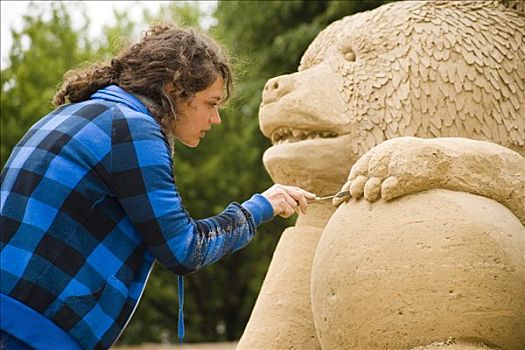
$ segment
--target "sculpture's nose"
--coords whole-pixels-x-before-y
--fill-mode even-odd
[[[290,75],[283,75],[271,79],[266,83],[263,91],[262,98],[262,103],[269,103],[273,102],[277,100],[288,93],[293,89],[294,83],[294,78]]]

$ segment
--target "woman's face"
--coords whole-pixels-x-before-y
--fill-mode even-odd
[[[192,99],[188,101],[176,103],[178,115],[174,123],[173,134],[179,141],[189,147],[196,147],[200,141],[211,128],[212,124],[220,124],[221,120],[218,109],[222,101],[224,92],[223,87],[224,82],[222,77],[219,76],[209,87],[196,93]]]

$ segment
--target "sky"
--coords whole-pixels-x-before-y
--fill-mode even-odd
[[[102,32],[98,29],[104,24],[110,24],[114,23],[113,8],[120,10],[126,9],[129,15],[134,21],[138,21],[142,13],[142,7],[146,7],[151,11],[156,11],[163,1],[82,1],[85,5],[87,14],[91,21],[90,30],[90,36],[95,37]],[[6,1],[2,0],[0,3],[1,7],[0,11],[1,15],[1,68],[4,69],[7,65],[7,55],[12,43],[11,32],[10,28],[20,29],[22,25],[22,16],[28,13],[28,7],[31,1]],[[208,10],[213,9],[216,5],[217,1],[197,1],[200,6]],[[81,1],[63,1],[65,4],[79,2]],[[51,3],[51,1],[40,1],[43,3]],[[138,2],[143,6],[136,6]],[[75,17],[74,11],[71,16]]]

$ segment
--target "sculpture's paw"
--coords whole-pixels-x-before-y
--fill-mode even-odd
[[[351,198],[359,199],[363,197],[370,203],[382,198],[388,201],[400,196],[404,193],[402,182],[406,184],[407,176],[398,177],[401,173],[397,168],[406,166],[406,159],[399,156],[405,153],[407,149],[421,148],[422,140],[417,138],[409,137],[403,137],[386,141],[370,150],[359,159],[352,168],[347,181],[341,189],[340,193],[347,191],[350,192],[343,196],[338,196],[333,200],[333,204],[337,206]],[[403,181],[399,180],[403,177]]]

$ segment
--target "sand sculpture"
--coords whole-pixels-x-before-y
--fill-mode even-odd
[[[260,114],[261,131],[274,142],[264,155],[264,162],[274,182],[297,185],[325,196],[349,188],[352,197],[332,203],[322,202],[310,205],[308,216],[299,215],[295,226],[284,231],[238,349],[463,349],[525,349],[525,16],[523,2],[511,1],[457,2],[407,2],[393,3],[334,22],[318,35],[303,56],[297,73],[273,78],[265,86]]]

